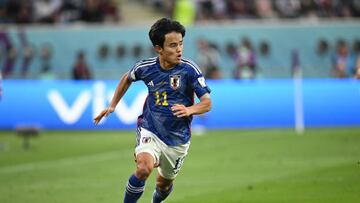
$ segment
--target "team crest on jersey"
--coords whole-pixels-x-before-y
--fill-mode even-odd
[[[171,88],[175,90],[179,88],[180,86],[180,79],[181,79],[180,75],[170,75],[170,84]]]

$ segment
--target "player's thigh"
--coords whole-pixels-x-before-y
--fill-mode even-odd
[[[160,165],[158,169],[159,174],[164,178],[169,180],[173,180],[178,174],[184,162],[186,156],[190,145],[190,141],[189,143],[182,145],[174,147],[167,147],[164,149],[162,149],[162,153],[160,157]]]
[[[155,135],[151,132],[143,128],[138,128],[137,131],[137,141],[135,149],[135,155],[137,163],[140,161],[145,161],[146,163],[149,159],[149,156],[147,155],[151,155],[152,159],[152,161],[155,166],[159,164],[160,156],[160,150],[159,150],[154,137]]]

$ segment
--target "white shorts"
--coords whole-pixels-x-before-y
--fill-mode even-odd
[[[188,151],[191,142],[182,145],[174,146],[168,146],[153,133],[143,128],[137,128],[137,145],[135,149],[135,153],[136,157],[139,153],[145,152],[152,155],[154,160],[154,165],[158,167],[158,172],[163,178],[173,180],[177,175],[181,168]]]

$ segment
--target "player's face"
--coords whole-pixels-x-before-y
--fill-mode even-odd
[[[183,49],[183,39],[181,33],[172,32],[165,35],[165,40],[163,46],[164,47],[157,46],[157,50],[159,54],[160,58],[163,62],[163,68],[170,68],[181,62],[182,53]]]

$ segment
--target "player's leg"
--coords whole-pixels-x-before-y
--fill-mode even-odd
[[[158,173],[156,180],[156,188],[153,194],[153,198],[152,203],[160,203],[168,197],[171,192],[173,188],[173,180],[168,179],[164,178],[159,174]]]
[[[153,194],[153,203],[158,203],[162,202],[169,196],[173,189],[173,181],[178,174],[182,166],[184,160],[187,154],[188,149],[190,145],[190,143],[178,146],[172,147],[167,146],[163,144],[158,140],[157,143],[161,143],[159,145],[163,154],[160,157],[160,165],[158,168],[158,172],[156,188]]]
[[[124,200],[124,203],[135,203],[141,196],[144,190],[145,186],[145,182],[146,180],[149,176],[154,167],[154,163],[152,155],[146,152],[141,152],[143,153],[139,153],[136,157],[136,170],[134,174],[130,177],[127,184],[126,189]]]
[[[153,157],[150,153],[144,152],[140,153],[136,156],[136,167],[135,176],[141,180],[146,180],[149,176],[154,167],[154,161]]]
[[[141,196],[145,188],[145,181],[149,176],[155,165],[159,159],[158,156],[156,146],[153,141],[153,134],[145,129],[139,128],[137,131],[137,145],[135,149],[136,163],[136,169],[134,173],[130,178],[126,186],[125,196],[124,199],[124,203],[135,203]]]

